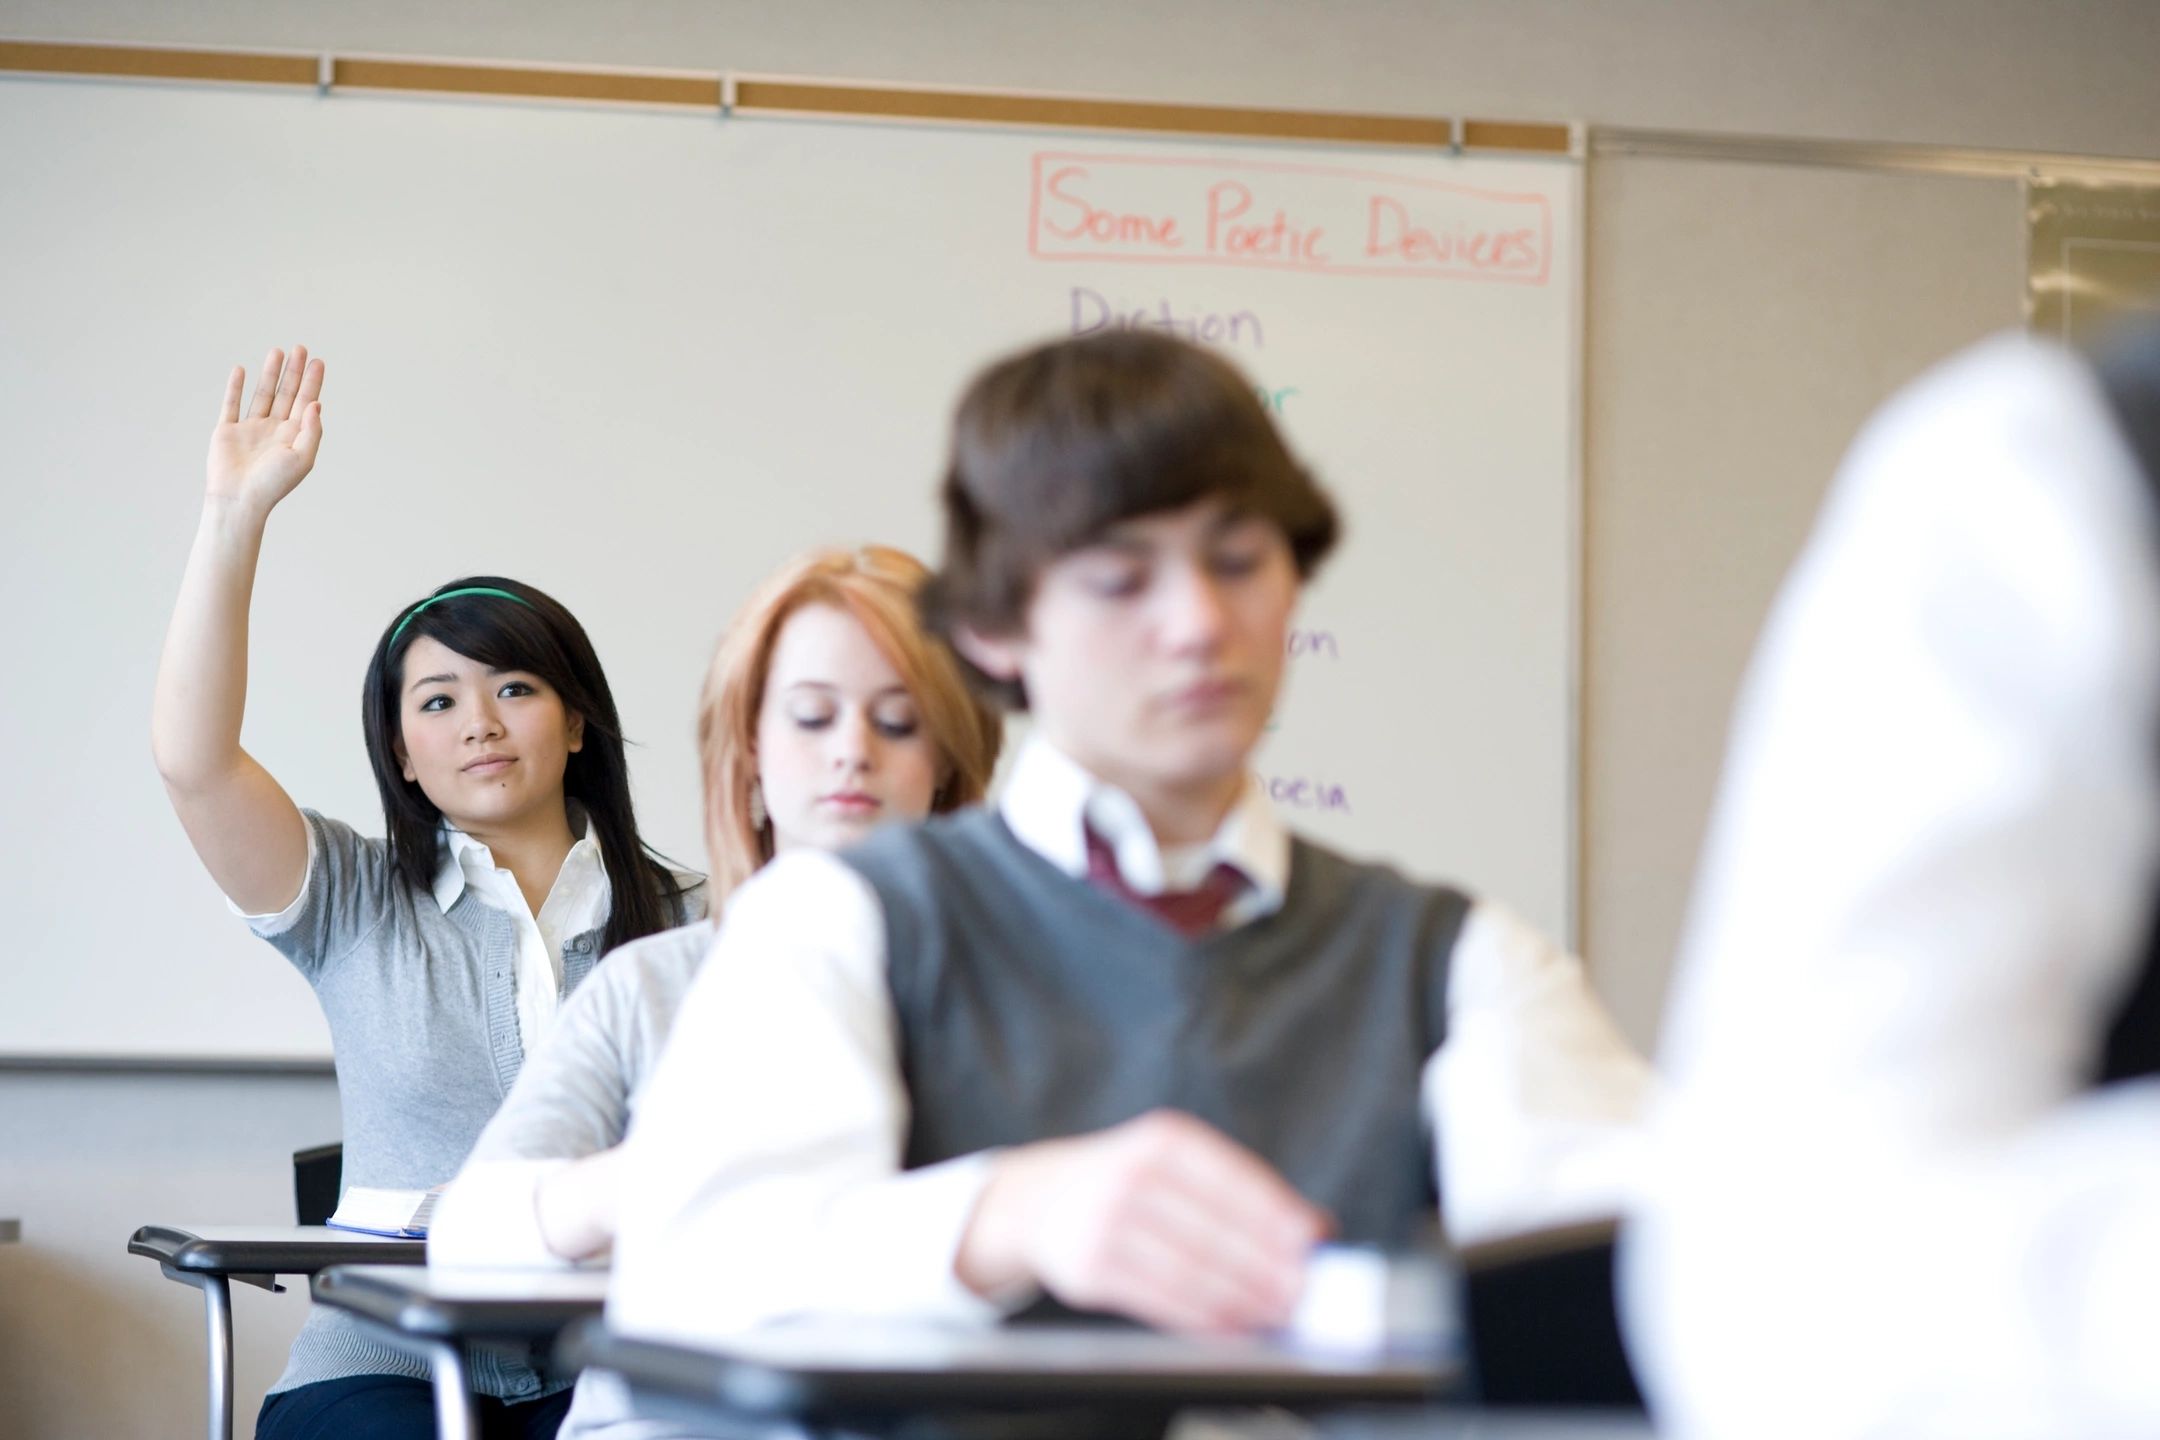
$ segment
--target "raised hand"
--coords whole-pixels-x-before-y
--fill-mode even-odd
[[[274,347],[265,358],[253,396],[243,413],[244,367],[235,366],[228,379],[220,417],[211,437],[207,465],[206,498],[240,502],[266,513],[305,478],[315,460],[322,435],[320,396],[325,368],[322,360],[309,360],[304,346],[296,346],[289,356]]]

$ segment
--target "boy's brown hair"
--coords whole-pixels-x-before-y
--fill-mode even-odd
[[[920,593],[927,626],[951,641],[962,628],[1000,637],[1019,632],[1042,569],[1063,554],[1090,544],[1121,521],[1221,496],[1242,511],[1273,521],[1285,535],[1301,579],[1309,579],[1337,540],[1339,523],[1333,504],[1285,445],[1251,383],[1216,353],[1157,332],[1122,330],[1048,343],[992,363],[970,383],[957,408],[942,495],[946,526],[942,567]],[[1026,709],[1026,698],[1017,682],[1001,682],[968,664],[969,679],[1010,708]]]

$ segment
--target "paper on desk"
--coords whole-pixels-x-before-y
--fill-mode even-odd
[[[1436,1256],[1390,1252],[1374,1247],[1330,1245],[1316,1248],[1308,1262],[1303,1293],[1284,1335],[1296,1347],[1323,1353],[1363,1355],[1440,1352],[1454,1346],[1459,1340],[1459,1326],[1444,1266]]]
[[[325,1223],[331,1227],[355,1232],[406,1238],[422,1238],[426,1236],[440,1188],[423,1191],[352,1186],[346,1189],[335,1212]]]

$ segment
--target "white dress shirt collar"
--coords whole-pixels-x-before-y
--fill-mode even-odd
[[[569,850],[537,914],[532,911],[514,876],[496,863],[488,846],[446,823],[445,844],[433,887],[434,899],[446,913],[468,887],[481,902],[510,916],[515,931],[514,978],[522,1050],[531,1055],[552,1027],[560,1006],[564,973],[563,952],[566,942],[603,924],[611,908],[611,891],[596,829],[590,826],[582,807],[570,807],[571,829],[584,832]]]
[[[495,886],[491,883],[500,872],[489,847],[446,821],[441,825],[444,841],[431,891],[441,911],[448,912],[470,884],[476,887],[483,899],[495,900]],[[568,820],[576,840],[564,860],[542,910],[549,909],[560,895],[568,908],[588,915],[592,909],[592,890],[597,880],[601,902],[607,898],[607,881],[598,837],[583,806],[573,801],[568,806]],[[590,922],[565,933],[576,934],[598,922]]]
[[[1082,879],[1088,874],[1086,833],[1090,828],[1113,850],[1120,875],[1131,890],[1144,896],[1197,887],[1217,863],[1230,865],[1243,876],[1248,886],[1225,915],[1225,925],[1241,925],[1280,908],[1287,888],[1291,838],[1251,777],[1214,835],[1202,844],[1163,850],[1139,806],[1128,793],[1096,777],[1039,735],[1029,738],[1015,760],[998,808],[1016,838],[1067,874]]]

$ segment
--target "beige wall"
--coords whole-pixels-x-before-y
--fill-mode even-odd
[[[153,1262],[125,1254],[126,1239],[142,1224],[292,1224],[291,1153],[340,1135],[336,1087],[331,1077],[0,1073],[0,1216],[22,1219],[22,1239],[0,1247],[0,1435],[12,1440],[159,1440],[203,1434],[205,1394],[204,1306],[199,1292],[162,1278]],[[306,1310],[304,1281],[282,1294],[234,1285],[236,1435],[250,1436],[261,1396],[278,1375]]]
[[[2160,157],[2160,93],[2149,72],[2160,45],[2160,8],[2137,0],[1902,0],[1898,5],[1717,0],[1347,0],[1326,4],[1271,0],[934,0],[617,3],[327,3],[323,0],[4,0],[0,34],[775,71],[1313,108],[1351,108]],[[2019,204],[2010,184],[1643,159],[1599,162],[1592,171],[1587,318],[1584,940],[1600,983],[1635,1036],[1652,1036],[1733,690],[1760,617],[1854,426],[1889,389],[1950,346],[2018,317]],[[193,1297],[119,1254],[127,1230],[146,1219],[274,1218],[284,1212],[283,1157],[335,1123],[326,1080],[0,1076],[0,1216],[25,1220],[23,1243],[0,1248],[0,1415],[29,1417],[30,1434],[148,1436],[191,1432],[201,1379]],[[298,1316],[295,1297],[240,1296],[242,1432]]]
[[[2012,182],[1631,158],[1596,165],[1592,179],[1586,412],[1584,942],[1599,984],[1633,1037],[1653,1036],[1695,860],[1715,784],[1729,706],[1759,626],[1849,439],[1886,393],[1953,348],[2020,319],[2022,199]]]
[[[1612,124],[2153,155],[2160,132],[2150,74],[2160,20],[2146,0],[1499,0],[717,0],[374,0],[360,5],[304,0],[9,0],[0,7],[0,31],[21,37],[96,38],[743,70],[1099,92],[1134,97],[1489,116],[1575,118]]]

